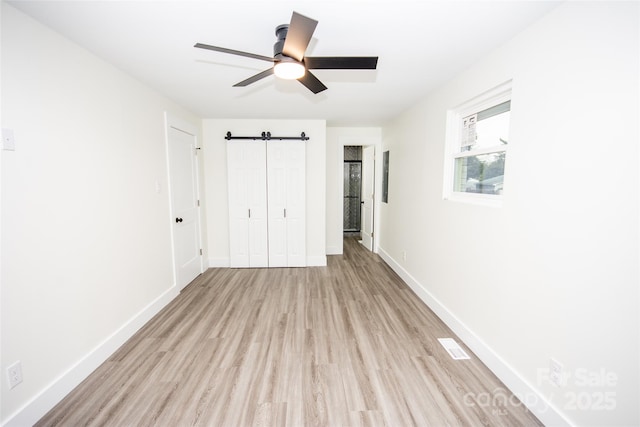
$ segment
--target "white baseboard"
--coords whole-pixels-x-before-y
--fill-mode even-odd
[[[30,401],[15,413],[9,417],[3,425],[5,427],[21,427],[33,425],[105,361],[121,346],[155,315],[178,295],[177,287],[173,286],[162,294],[138,313],[91,351],[46,387]]]
[[[527,408],[546,426],[571,426],[572,424],[566,417],[515,370],[507,363],[490,347],[456,316],[386,252],[383,248],[378,248],[380,257],[399,275],[418,296],[478,357],[516,396],[520,397]]]
[[[210,268],[229,268],[230,266],[230,259],[227,257],[221,257],[217,258],[208,258],[209,269]]]
[[[311,267],[316,266],[326,266],[327,264],[327,259],[326,255],[321,255],[323,256],[307,256],[306,261],[307,259],[307,266]]]
[[[229,258],[209,258],[208,260],[209,268],[230,268],[230,262]],[[327,266],[327,261],[326,256],[312,256],[306,258],[307,266]]]

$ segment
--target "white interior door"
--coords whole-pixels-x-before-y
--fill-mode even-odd
[[[286,219],[287,197],[286,191],[287,177],[287,149],[285,141],[270,141],[267,145],[267,153],[268,211],[269,255],[269,267],[288,267],[287,252],[287,228]]]
[[[266,150],[264,141],[232,141],[227,144],[229,205],[230,241],[230,267],[268,267],[267,207],[266,168]]]
[[[267,172],[266,167],[266,150],[264,141],[256,142],[252,141],[246,157],[248,165],[248,196],[249,218],[249,266],[253,268],[256,267],[268,267],[269,263],[268,252],[268,232],[267,191],[266,176]]]
[[[174,271],[177,287],[182,289],[201,273],[203,269],[200,236],[200,217],[199,219],[196,149],[197,140],[195,135],[186,130],[180,129],[168,124],[167,136],[168,150],[169,178],[171,202]]]
[[[246,150],[242,142],[227,145],[228,169],[228,195],[229,211],[230,245],[230,267],[234,268],[239,267],[249,267],[249,226],[247,172],[247,165],[245,160],[246,154]]]
[[[305,183],[305,146],[303,142],[295,141],[269,141],[267,145],[268,197],[268,204],[269,216],[268,220],[269,236],[269,267],[300,267],[306,265],[306,235],[305,218],[306,214]]]
[[[364,146],[362,153],[362,180],[361,213],[361,231],[362,243],[368,250],[373,251],[374,207],[374,166],[375,146]]]
[[[286,181],[287,203],[286,211],[287,241],[287,255],[288,267],[303,267],[307,265],[306,260],[306,147],[304,142],[300,141],[287,141],[287,174]]]

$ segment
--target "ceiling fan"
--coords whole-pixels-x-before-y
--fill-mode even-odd
[[[226,48],[196,43],[194,47],[242,56],[272,62],[273,66],[266,70],[235,84],[234,87],[243,87],[258,81],[273,74],[284,79],[296,79],[315,94],[323,91],[328,88],[315,76],[308,70],[319,69],[376,69],[378,57],[305,57],[305,52],[318,23],[319,22],[293,11],[290,24],[279,25],[275,31],[277,39],[273,49],[274,56],[270,57]]]

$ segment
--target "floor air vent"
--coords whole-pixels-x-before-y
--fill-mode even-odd
[[[470,356],[451,338],[440,338],[438,340],[445,349],[451,356],[455,360],[470,359]]]

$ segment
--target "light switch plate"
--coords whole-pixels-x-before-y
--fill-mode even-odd
[[[2,128],[2,133],[1,148],[2,150],[11,151],[15,151],[15,143],[14,134],[12,129]]]

